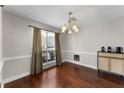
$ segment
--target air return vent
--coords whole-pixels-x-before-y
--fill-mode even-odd
[[[75,54],[74,55],[74,61],[80,61],[80,56]]]

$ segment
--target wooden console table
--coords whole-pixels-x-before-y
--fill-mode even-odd
[[[100,70],[113,73],[123,76],[124,76],[124,53],[115,53],[101,52],[97,52],[97,67],[98,73]]]

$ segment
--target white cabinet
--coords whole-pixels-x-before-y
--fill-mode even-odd
[[[112,53],[98,52],[97,57],[98,57],[97,60],[98,58],[97,65],[97,69],[100,70],[101,70],[114,73],[116,74],[123,75],[124,77],[124,54]]]

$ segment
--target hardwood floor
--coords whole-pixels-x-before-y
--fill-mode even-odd
[[[103,73],[101,73],[98,75],[96,70],[82,66],[81,66],[67,62],[64,62],[61,67],[54,67],[46,70],[42,73],[35,76],[28,76],[24,78],[11,82],[7,84],[5,84],[5,87],[8,88],[40,88],[44,87],[49,88],[96,88],[94,87],[101,88],[117,88],[124,87],[124,79],[119,76],[111,74]]]

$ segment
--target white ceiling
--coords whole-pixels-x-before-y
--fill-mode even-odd
[[[13,13],[32,19],[36,21],[42,22],[59,28],[60,27],[66,22],[67,22],[68,18],[68,12],[71,11],[72,11],[74,16],[77,18],[79,26],[80,25],[91,24],[105,21],[110,20],[110,19],[122,16],[124,16],[124,6],[100,6],[102,5],[97,6],[75,5],[42,5],[38,6],[34,5],[25,5],[21,6],[17,5],[8,5],[4,7],[4,10],[6,10]]]

